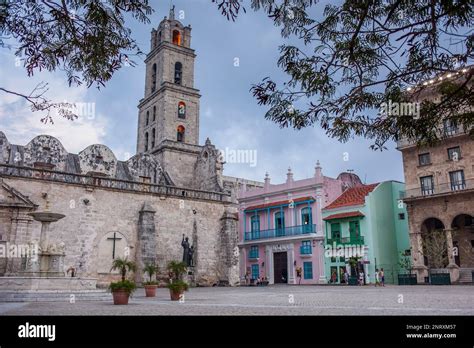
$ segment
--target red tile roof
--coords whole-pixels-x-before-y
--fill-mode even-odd
[[[350,217],[365,216],[364,214],[359,211],[351,211],[353,212],[349,212],[334,214],[330,215],[322,219],[325,220],[329,220],[346,218]]]
[[[374,184],[366,185],[350,188],[345,191],[335,200],[330,204],[323,209],[324,210],[332,209],[349,206],[358,205],[363,205],[365,202],[365,198],[368,194],[374,190],[378,183]]]
[[[290,200],[283,200],[285,201],[280,201],[267,203],[258,205],[252,206],[245,208],[245,211],[266,208],[271,207],[288,204],[290,203]],[[314,202],[314,197],[310,196],[306,196],[308,197],[302,197],[291,200],[295,203],[303,201],[313,200]]]

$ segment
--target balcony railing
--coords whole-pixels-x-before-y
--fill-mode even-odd
[[[316,224],[311,225],[307,224],[305,225],[294,226],[275,229],[264,230],[249,232],[245,233],[245,241],[251,240],[255,240],[275,238],[300,235],[312,233],[316,233]]]
[[[217,201],[230,201],[230,196],[225,193],[197,190],[170,186],[124,180],[100,176],[84,175],[51,170],[17,166],[4,164],[0,164],[0,177],[15,177],[30,178],[36,180],[53,181],[99,188],[119,190],[141,192],[166,196],[172,196],[199,199]]]
[[[435,195],[460,192],[467,190],[474,189],[474,179],[469,179],[462,181],[456,182],[452,182],[440,184],[429,187],[419,187],[412,189],[406,190],[404,193],[404,197],[405,199],[425,197],[429,197]]]
[[[300,248],[300,254],[303,255],[311,255],[312,253],[312,246],[310,245],[301,245]]]
[[[454,136],[468,133],[462,127],[452,126],[447,126],[445,127],[441,127],[438,131],[438,137],[441,139]],[[411,139],[404,138],[397,140],[397,147],[398,149],[406,147],[413,146],[417,143],[415,139]]]
[[[364,243],[364,237],[362,236],[349,236],[351,237],[339,238],[326,239],[326,244],[330,245],[334,243],[342,245],[363,245]]]

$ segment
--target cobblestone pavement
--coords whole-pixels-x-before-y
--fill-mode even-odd
[[[381,289],[369,286],[360,287],[328,286],[282,286],[226,288],[193,288],[185,294],[184,303],[170,302],[168,289],[158,289],[156,298],[145,298],[143,289],[139,289],[131,299],[128,306],[113,306],[111,297],[108,301],[77,301],[73,304],[69,303],[69,295],[61,302],[0,303],[0,315],[474,315],[474,286],[387,286]]]

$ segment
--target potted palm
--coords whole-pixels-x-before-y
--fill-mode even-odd
[[[113,262],[111,270],[119,270],[121,277],[121,281],[116,282],[112,282],[109,287],[113,295],[114,305],[127,305],[129,300],[130,295],[134,292],[136,288],[136,284],[132,281],[126,279],[127,270],[131,272],[136,270],[136,266],[134,262],[131,261],[126,258],[116,258]]]
[[[351,274],[348,279],[348,285],[357,285],[359,284],[358,265],[360,257],[352,257],[350,258],[349,258],[348,262],[350,266]]]
[[[149,280],[143,283],[145,289],[146,297],[156,297],[157,282],[152,280],[153,275],[157,273],[157,268],[155,265],[151,264],[146,264],[144,268],[144,272],[148,275]]]
[[[170,296],[172,301],[176,301],[180,299],[184,292],[188,290],[189,286],[183,279],[183,275],[187,272],[187,267],[185,263],[176,261],[171,261],[168,265],[167,269],[169,276],[169,283],[167,286],[170,291]]]

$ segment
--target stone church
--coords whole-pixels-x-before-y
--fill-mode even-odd
[[[64,214],[65,218],[50,224],[49,241],[64,252],[63,269],[75,268],[77,277],[96,278],[104,285],[116,276],[110,271],[113,258],[127,256],[138,263],[139,268],[135,275],[137,282],[142,280],[144,263],[156,262],[164,275],[167,262],[182,259],[182,235],[187,236],[195,251],[193,274],[195,282],[201,285],[213,285],[219,282],[227,282],[232,285],[239,281],[238,217],[235,196],[237,186],[246,184],[246,180],[223,177],[223,163],[215,146],[207,139],[204,145],[199,145],[199,91],[194,84],[194,63],[196,56],[191,46],[191,26],[186,27],[174,18],[174,10],[151,33],[151,47],[145,61],[146,67],[145,95],[138,103],[137,153],[126,161],[119,161],[106,145],[93,144],[77,154],[68,152],[57,138],[41,134],[25,145],[11,144],[5,134],[0,131],[0,244],[21,245],[38,242],[41,234],[41,224],[28,213],[43,211]],[[26,264],[17,258],[2,257],[0,261],[0,276],[20,275],[28,271]]]

